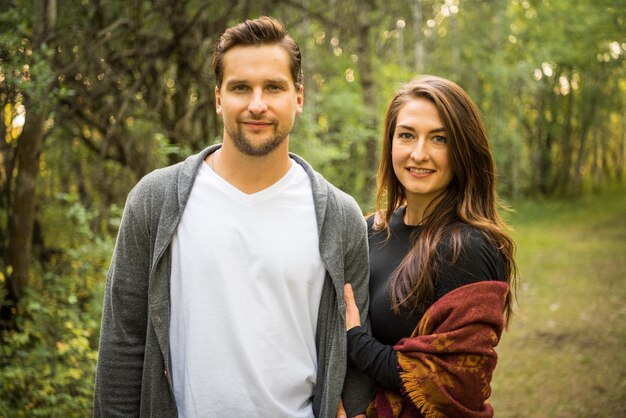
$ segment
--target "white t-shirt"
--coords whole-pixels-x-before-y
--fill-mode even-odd
[[[319,251],[319,238],[310,181],[304,169],[296,162],[282,179],[268,188],[250,195],[243,193],[215,173],[204,163],[200,169],[172,243],[170,346],[172,355],[172,376],[179,417],[313,417],[312,396],[316,379],[317,359],[315,342],[316,326],[325,270]]]

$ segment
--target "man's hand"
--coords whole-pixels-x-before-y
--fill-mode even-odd
[[[344,284],[344,299],[346,306],[346,330],[350,330],[350,329],[361,325],[360,320],[360,313],[355,301],[353,290],[351,284]]]

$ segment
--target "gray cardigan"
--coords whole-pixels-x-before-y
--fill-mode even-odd
[[[177,417],[170,373],[170,346],[169,342],[171,242],[191,191],[198,170],[206,156],[221,146],[216,144],[176,165],[154,171],[143,178],[133,189],[128,196],[106,282],[94,398],[94,417]],[[316,416],[334,418],[340,395],[350,416],[363,411],[371,398],[372,384],[368,378],[347,364],[343,281],[352,283],[362,316],[362,323],[367,323],[368,291],[368,254],[366,225],[358,205],[350,196],[335,188],[298,156],[292,154],[291,158],[303,166],[311,180],[319,233],[320,251],[327,271],[320,304],[316,338],[318,357],[318,371],[312,406]]]

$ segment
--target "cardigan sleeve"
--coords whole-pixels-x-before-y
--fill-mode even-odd
[[[367,232],[363,218],[361,216],[359,226],[362,232],[356,240],[353,250],[346,254],[345,275],[346,279],[352,286],[361,317],[361,323],[369,324],[368,313],[369,309],[369,276]],[[356,367],[352,362],[348,361],[344,386],[342,393],[342,398],[348,417],[364,413],[373,396],[374,390],[374,383],[372,379]],[[339,298],[343,305],[343,294]],[[369,332],[369,325],[366,325],[366,331]]]
[[[149,229],[147,225],[147,215],[137,186],[129,195],[120,226],[112,259],[107,275],[104,299],[94,397],[94,417],[135,416],[139,414],[148,309],[148,286],[150,263],[150,250]]]

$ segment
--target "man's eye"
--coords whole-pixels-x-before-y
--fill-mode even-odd
[[[267,89],[271,91],[281,91],[283,90],[282,86],[275,84],[271,84],[267,86]]]

